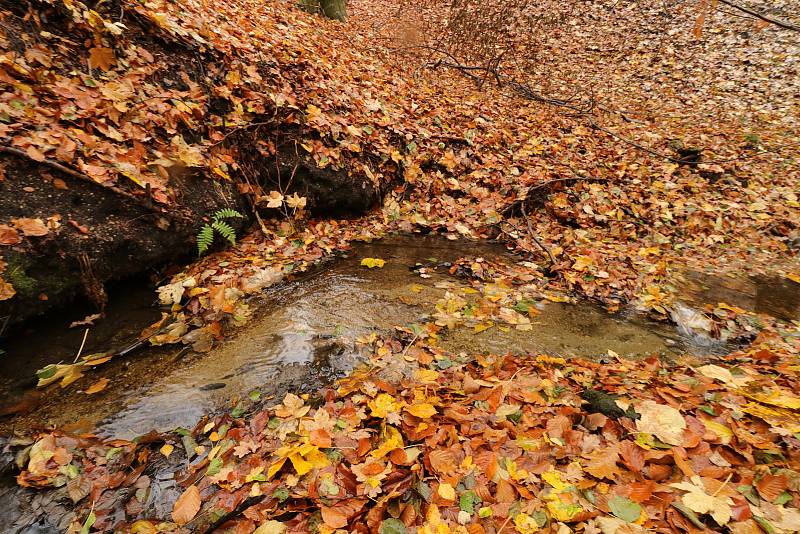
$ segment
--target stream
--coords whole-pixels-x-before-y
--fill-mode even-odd
[[[252,320],[208,353],[195,353],[176,346],[152,347],[108,361],[63,390],[55,384],[41,391],[35,388],[35,370],[53,362],[72,361],[83,338],[85,327],[69,328],[70,323],[92,312],[77,306],[30,324],[14,336],[0,342],[0,436],[50,424],[112,437],[130,439],[154,429],[165,432],[179,427],[192,428],[203,415],[231,407],[255,391],[264,399],[281,398],[287,391],[310,392],[330,383],[359,363],[363,357],[356,340],[373,332],[427,322],[446,293],[469,287],[469,281],[449,274],[449,264],[465,256],[513,263],[521,261],[498,244],[451,241],[438,237],[390,237],[377,242],[356,244],[351,250],[311,272],[288,279],[268,289],[251,303],[254,310]],[[578,356],[601,359],[611,351],[625,357],[725,354],[735,346],[699,336],[683,326],[650,321],[630,310],[612,314],[589,302],[568,303],[543,299],[536,303],[529,330],[491,328],[480,332],[464,326],[444,330],[439,343],[450,352],[543,353],[555,356]],[[709,302],[724,302],[789,320],[800,317],[800,284],[765,278],[716,278],[689,272],[685,276],[685,309],[690,311]],[[83,353],[97,352],[126,346],[145,327],[160,317],[153,288],[142,282],[114,290],[106,318],[91,327]],[[47,509],[36,511],[36,497],[30,502],[6,476],[0,486],[0,501],[10,506],[0,519],[48,516]],[[381,258],[386,262],[383,268],[368,269],[360,264],[362,258]],[[109,384],[100,392],[90,395],[83,391],[103,377]],[[16,532],[38,532],[27,528]]]
[[[162,431],[191,426],[204,415],[227,406],[254,391],[277,396],[288,390],[310,391],[328,383],[357,364],[360,356],[353,340],[371,332],[425,321],[448,290],[469,285],[448,273],[447,265],[465,255],[509,262],[519,261],[498,244],[450,241],[436,237],[395,237],[376,242],[357,244],[351,251],[324,267],[269,288],[253,305],[257,311],[247,325],[208,353],[185,352],[178,347],[152,347],[124,357],[115,358],[63,389],[53,385],[44,391],[35,391],[34,371],[50,363],[72,360],[82,340],[84,327],[69,328],[70,323],[83,317],[87,310],[76,309],[42,320],[0,346],[7,353],[0,357],[0,411],[0,434],[43,425],[56,425],[96,431],[102,435],[129,439],[155,428]],[[611,314],[588,302],[573,304],[541,300],[529,331],[490,329],[476,334],[471,328],[456,328],[445,332],[440,345],[453,352],[539,352],[557,356],[601,357],[611,350],[624,357],[667,356],[724,352],[730,347],[698,338],[669,324],[651,322],[631,312]],[[105,319],[90,329],[84,353],[123,346],[143,328],[160,317],[152,289],[142,284],[116,291]],[[740,288],[728,288],[727,302],[741,305],[754,304],[758,299]],[[796,312],[800,296],[784,290],[773,292],[784,300],[779,310]],[[711,299],[710,289],[698,277],[694,281],[696,300]],[[381,258],[387,262],[383,268],[368,269],[359,264],[364,257]],[[90,396],[82,392],[102,377],[110,381],[103,390]],[[420,264],[426,274],[420,277]]]

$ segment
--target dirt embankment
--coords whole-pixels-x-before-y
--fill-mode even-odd
[[[380,182],[349,173],[344,166],[321,168],[299,147],[308,135],[301,126],[282,123],[279,111],[252,103],[263,98],[262,89],[240,79],[240,71],[265,79],[276,74],[276,65],[254,64],[240,54],[197,44],[153,23],[148,14],[121,1],[90,7],[76,2],[0,1],[0,326],[16,323],[83,295],[102,307],[105,298],[103,284],[111,279],[122,279],[169,262],[193,257],[198,230],[221,208],[233,208],[246,216],[233,222],[238,230],[252,221],[254,198],[274,188],[307,196],[310,211],[341,214],[365,211],[382,195]]]

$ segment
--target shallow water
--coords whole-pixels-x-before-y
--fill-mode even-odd
[[[63,391],[54,385],[43,394],[28,391],[35,369],[60,360],[72,360],[84,329],[68,331],[65,326],[76,317],[63,316],[37,326],[36,330],[2,345],[7,351],[0,366],[4,375],[0,388],[9,397],[4,406],[13,406],[30,395],[33,408],[27,413],[0,421],[0,433],[41,424],[73,424],[81,420],[86,428],[96,427],[103,435],[130,438],[154,429],[163,430],[193,426],[203,415],[230,405],[254,390],[278,396],[287,390],[311,391],[335,379],[357,364],[360,358],[354,339],[374,331],[426,321],[446,291],[468,286],[467,282],[447,274],[447,264],[464,256],[519,261],[497,244],[449,241],[444,238],[396,237],[369,244],[358,244],[345,256],[314,272],[274,286],[257,301],[251,322],[207,354],[185,353],[174,347],[150,349],[122,358],[114,358]],[[634,316],[611,315],[589,303],[568,304],[541,300],[530,331],[490,329],[479,333],[465,326],[444,332],[440,344],[452,352],[539,352],[553,355],[599,357],[611,350],[622,356],[673,355],[685,352],[704,354],[716,348],[697,346],[669,325],[647,321]],[[141,303],[153,301],[133,291],[126,301],[118,298],[106,319],[91,331],[89,351],[117,346],[158,316],[157,310]],[[109,378],[109,385],[101,392],[90,396],[81,392],[101,377]],[[364,257],[383,258],[387,263],[382,269],[367,269],[359,264]],[[427,279],[414,269],[424,263]],[[136,311],[128,314],[119,302]]]

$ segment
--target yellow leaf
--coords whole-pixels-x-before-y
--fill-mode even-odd
[[[163,456],[168,457],[170,456],[174,449],[174,446],[170,444],[165,444],[160,448],[160,452]]]
[[[261,524],[252,534],[282,534],[286,532],[287,528],[284,524],[274,520],[270,520]]]
[[[372,451],[371,456],[378,458],[382,458],[392,451],[398,448],[403,448],[404,444],[401,433],[395,428],[388,425],[384,427],[383,434],[384,441],[378,448]]]
[[[439,376],[439,372],[429,369],[418,369],[415,373],[415,379],[423,383],[432,383],[436,381]]]
[[[588,256],[582,255],[578,256],[572,267],[573,270],[581,272],[583,271],[593,263],[593,259]]]
[[[708,419],[703,419],[702,421],[706,428],[715,434],[720,438],[721,443],[725,444],[729,443],[733,435],[732,430],[726,426],[715,421]]]
[[[437,413],[436,408],[432,405],[428,403],[420,403],[409,406],[405,406],[404,410],[419,418],[427,419],[431,417]]]
[[[385,418],[390,413],[395,413],[399,411],[402,406],[396,402],[392,396],[385,393],[381,393],[374,399],[367,403],[370,408],[373,416],[380,418]]]
[[[479,333],[484,331],[494,326],[494,323],[490,322],[483,324],[478,324],[474,326],[474,333]]]
[[[302,457],[302,455],[296,453],[290,455],[289,458],[298,475],[303,475],[309,472],[313,467],[313,465]]]
[[[530,516],[523,513],[518,513],[514,518],[514,523],[517,530],[520,534],[530,534],[538,531],[539,529],[538,523]]]
[[[739,392],[752,399],[762,403],[789,409],[796,410],[800,409],[800,397],[795,396],[789,392],[777,388],[775,389],[767,389],[764,391],[756,391],[753,389],[740,389]]]
[[[584,510],[577,504],[568,504],[559,500],[557,501],[551,501],[547,503],[548,510],[553,519],[560,521],[568,521]]]
[[[744,412],[762,419],[774,427],[778,427],[791,433],[795,433],[800,432],[800,423],[796,413],[782,408],[772,408],[754,403],[749,403],[741,409]]]
[[[453,501],[456,497],[454,487],[448,483],[440,483],[438,489],[438,495],[445,499]]]
[[[798,284],[800,284],[800,274],[790,273],[785,277],[792,281]]]
[[[269,480],[281,469],[286,462],[287,458],[282,458],[271,465],[268,470],[266,478]],[[261,469],[263,470],[263,466]]]
[[[361,260],[360,266],[365,266],[369,268],[382,268],[385,264],[385,260],[377,258],[365,258]]]
[[[562,492],[570,486],[561,479],[561,473],[557,471],[553,470],[545,473],[541,475],[541,478],[550,485],[558,492]]]

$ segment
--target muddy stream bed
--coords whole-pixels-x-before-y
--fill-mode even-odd
[[[72,361],[83,337],[84,328],[69,328],[70,322],[83,318],[88,311],[77,307],[53,314],[0,343],[0,436],[45,425],[66,426],[111,437],[130,439],[154,429],[166,431],[180,427],[191,428],[205,414],[225,409],[258,390],[263,398],[280,397],[287,391],[308,392],[330,383],[359,363],[361,357],[355,339],[363,335],[426,321],[446,291],[469,286],[467,281],[448,274],[448,264],[462,257],[481,257],[509,262],[521,261],[496,244],[452,241],[430,237],[394,237],[367,244],[360,244],[323,267],[271,287],[252,304],[255,313],[247,324],[208,353],[196,353],[176,347],[151,347],[108,361],[63,390],[54,384],[43,391],[35,390],[35,371],[51,363]],[[439,344],[452,352],[543,353],[552,355],[602,358],[611,350],[624,357],[721,354],[735,347],[695,335],[678,326],[650,321],[632,312],[610,314],[587,301],[574,304],[541,300],[529,331],[490,329],[477,333],[472,328],[460,327],[446,331]],[[687,308],[709,302],[724,302],[788,319],[796,318],[800,309],[800,286],[755,279],[713,279],[689,272],[686,277]],[[120,349],[161,316],[153,289],[142,283],[115,290],[105,319],[91,327],[84,353]],[[361,258],[384,258],[385,267],[369,269],[360,265]],[[90,396],[83,391],[103,377],[110,381],[103,390]]]

